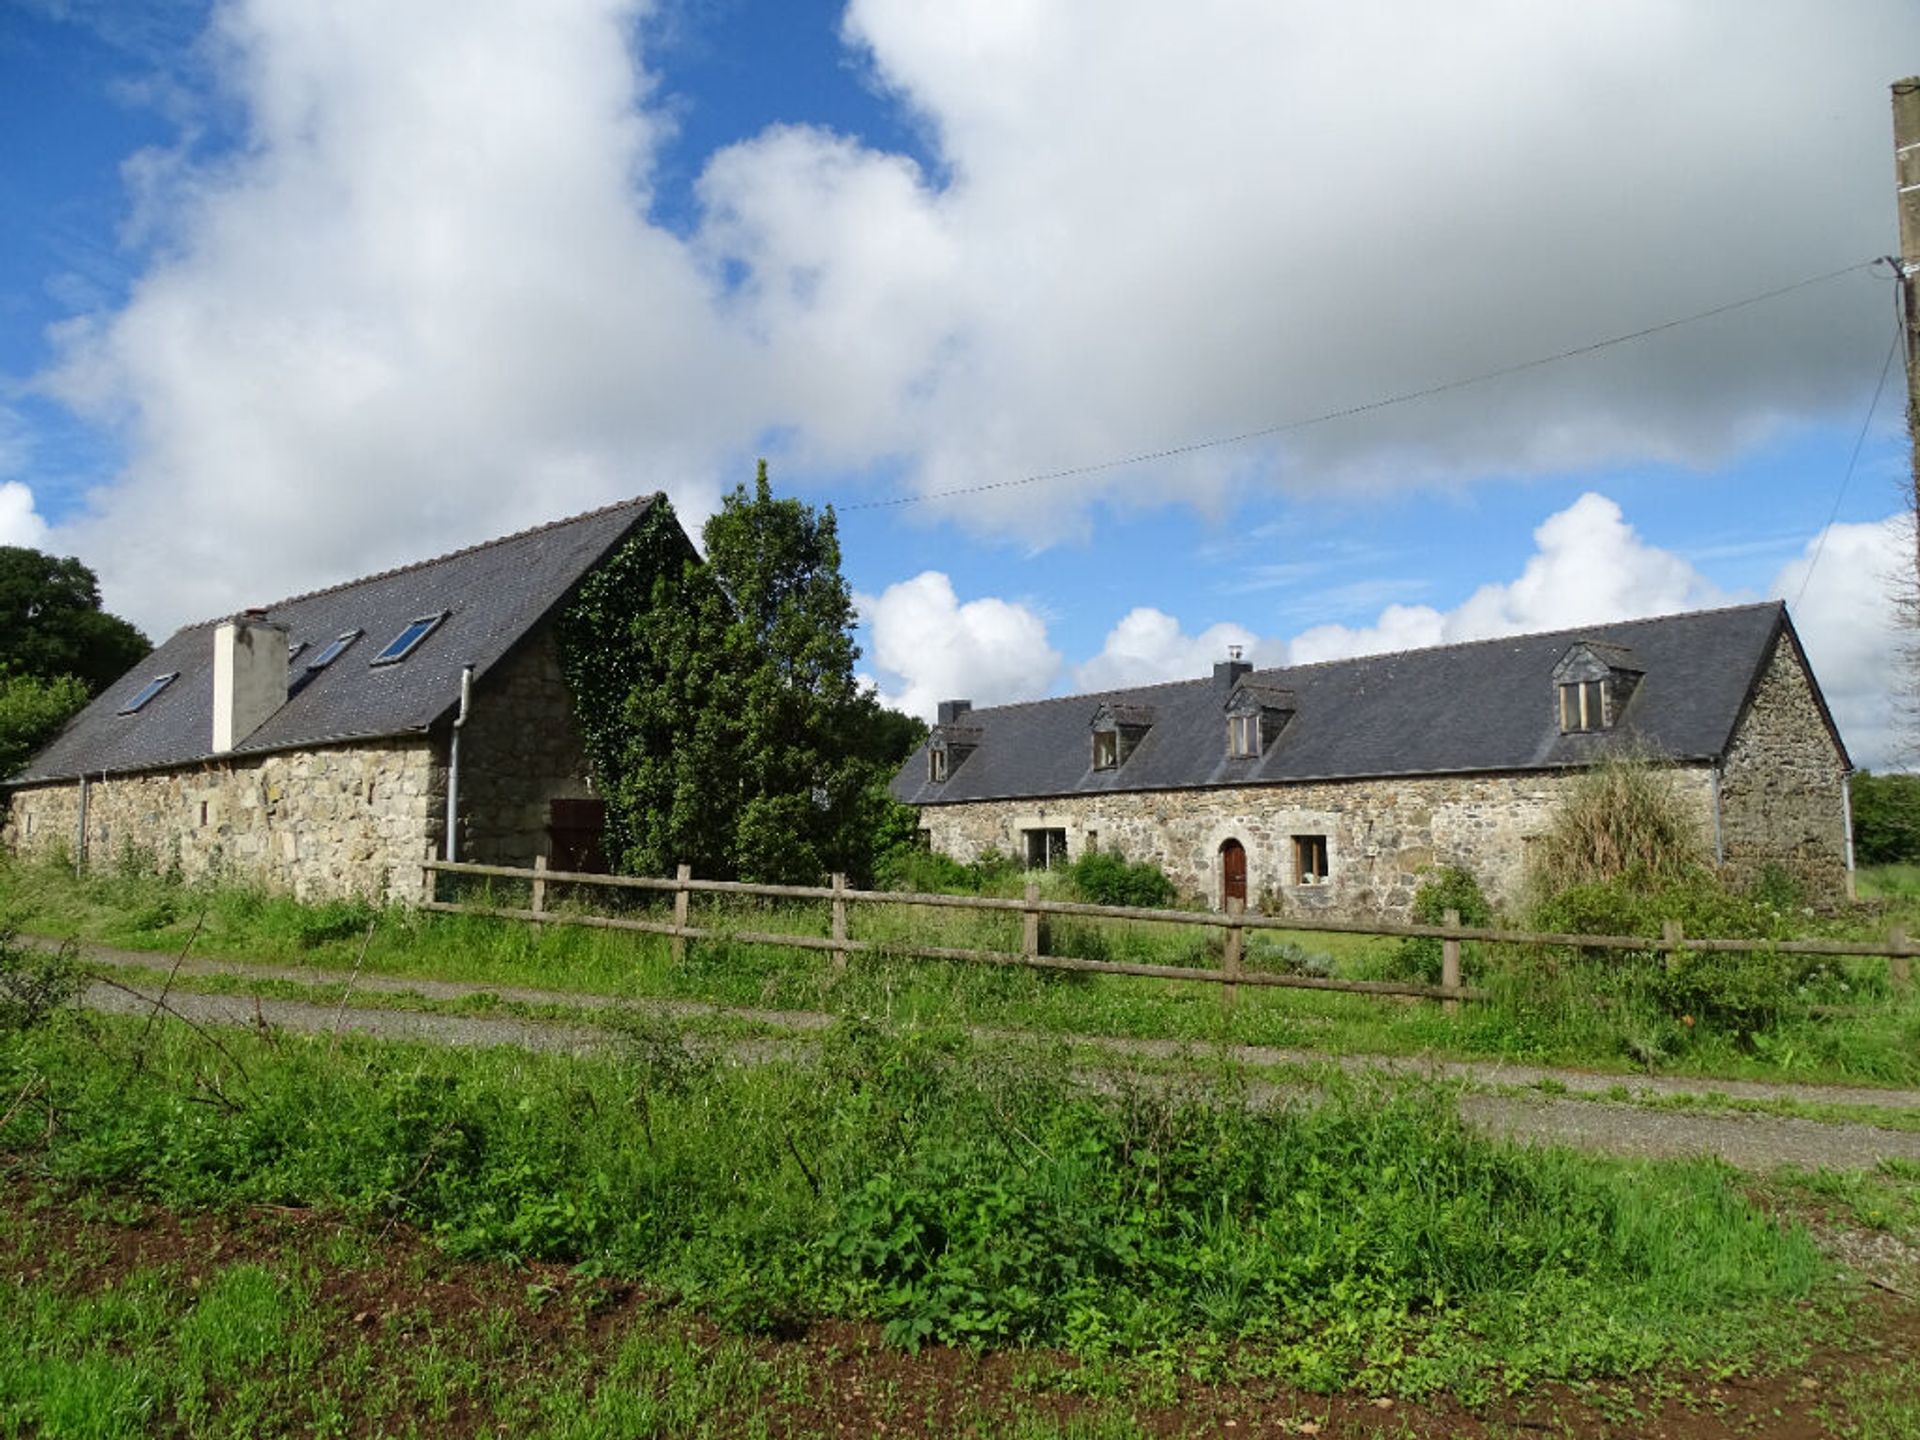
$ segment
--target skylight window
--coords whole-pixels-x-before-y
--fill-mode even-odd
[[[178,677],[179,672],[173,672],[152,678],[118,713],[122,715],[130,715],[139,711]]]
[[[290,665],[307,647],[308,642],[302,640],[289,643],[288,658]]]
[[[377,666],[395,663],[405,659],[446,617],[446,611],[414,619],[371,660],[371,665]]]
[[[330,664],[362,635],[363,631],[356,629],[340,634],[307,663],[307,669],[311,671],[323,669]]]

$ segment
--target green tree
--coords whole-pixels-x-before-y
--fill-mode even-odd
[[[54,557],[26,547],[0,546],[0,672],[50,681],[62,675],[75,676],[92,696],[121,676],[152,649],[145,636],[131,624],[102,610],[96,574],[75,557]]]
[[[765,461],[760,461],[753,488],[736,487],[703,529],[708,563],[716,582],[714,626],[723,635],[716,698],[723,711],[714,731],[724,736],[729,754],[724,772],[733,819],[729,870],[743,877],[777,883],[812,883],[831,870],[870,876],[877,828],[887,821],[875,786],[897,761],[892,751],[906,732],[856,682],[852,592],[843,576],[835,513],[772,495]]]
[[[886,781],[925,734],[920,722],[884,708],[855,681],[852,592],[842,576],[834,514],[773,496],[763,462],[751,491],[738,486],[704,528],[707,560],[694,556],[665,502],[657,503],[627,544],[588,578],[561,622],[562,663],[583,721],[591,763],[609,809],[605,841],[612,864],[629,873],[663,874],[685,861],[701,876],[812,884],[836,869],[866,882],[882,850],[912,841],[914,813],[891,800]]]
[[[67,720],[88,702],[86,686],[69,674],[46,679],[33,675],[0,676],[0,780],[18,771],[34,753],[57,733]]]
[[[1898,773],[1877,775],[1865,769],[1851,775],[1850,790],[1856,859],[1859,864],[1880,864],[1920,861],[1920,775]]]

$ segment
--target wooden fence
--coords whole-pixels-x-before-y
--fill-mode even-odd
[[[1888,959],[1894,984],[1907,989],[1920,947],[1896,926],[1883,944],[1820,940],[1688,938],[1678,922],[1668,921],[1660,938],[1516,931],[1462,925],[1452,909],[1440,925],[1250,914],[1236,902],[1225,912],[1148,909],[1042,899],[1031,881],[1021,899],[850,889],[840,874],[827,887],[774,885],[694,879],[684,864],[673,879],[553,871],[541,859],[532,869],[460,862],[425,861],[425,910],[670,936],[676,961],[684,958],[687,941],[708,939],[826,951],[840,969],[853,954],[877,952],[933,959],[1219,984],[1230,1001],[1240,985],[1435,999],[1453,1011],[1461,1000],[1485,999],[1485,992],[1461,983],[1461,944],[1470,941],[1527,946],[1662,953],[1671,967],[1682,952],[1738,952]],[[1442,983],[1352,980],[1247,970],[1242,962],[1247,931],[1346,934],[1386,938],[1434,938],[1442,943]],[[1224,930],[1223,962],[1218,969],[1089,959],[1044,953],[1041,920],[1049,916],[1084,917]],[[1022,945],[1018,952],[861,940],[851,934],[850,909],[862,905],[919,906],[1022,916]],[[708,928],[690,923],[690,900],[695,893],[828,903],[829,936]],[[672,895],[671,921],[599,915],[550,907],[547,888],[561,884]],[[526,908],[445,901],[436,896],[436,877],[441,874],[516,881],[530,887],[530,905]]]

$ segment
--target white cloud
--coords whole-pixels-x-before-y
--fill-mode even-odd
[[[1902,622],[1899,597],[1911,588],[1914,562],[1912,521],[1903,514],[1872,523],[1835,525],[1808,543],[1802,555],[1782,567],[1771,592],[1786,599],[1812,666],[1855,763],[1872,768],[1912,765],[1915,758],[1913,729],[1916,718],[1903,703],[1914,682],[1910,650],[1917,638]]]
[[[44,548],[49,528],[36,510],[34,493],[25,483],[10,480],[0,483],[0,545]]]
[[[185,146],[132,160],[132,231],[159,238],[124,305],[76,316],[43,387],[112,432],[129,463],[57,539],[99,567],[111,606],[159,628],[620,496],[665,487],[695,520],[769,433],[788,484],[813,467],[903,465],[923,491],[990,482],[1318,412],[1545,353],[1871,255],[1885,247],[1885,59],[1908,37],[1908,0],[1778,0],[1760,25],[1729,3],[1554,6],[1499,0],[1446,5],[1014,0],[987,7],[852,0],[844,33],[932,138],[942,177],[824,130],[782,126],[713,156],[697,188],[706,211],[689,237],[647,221],[668,110],[634,34],[648,0],[237,1],[216,8],[214,58],[249,131],[239,152],[201,161]],[[1861,277],[1509,382],[1227,451],[974,497],[956,516],[1036,545],[1086,525],[1087,503],[1220,505],[1252,484],[1383,487],[1646,457],[1708,460],[1779,425],[1852,402],[1883,317],[1883,282]]]
[[[930,570],[886,588],[879,596],[856,595],[855,603],[872,639],[872,656],[883,673],[898,680],[898,690],[881,685],[883,703],[931,721],[940,700],[969,698],[978,706],[1031,698],[1047,693],[1060,669],[1061,655],[1048,644],[1046,622],[1024,605],[989,596],[960,604],[948,575]]]
[[[1227,659],[1230,646],[1240,646],[1248,659],[1260,664],[1259,639],[1252,631],[1233,623],[1216,623],[1194,637],[1183,633],[1176,618],[1152,607],[1136,607],[1111,629],[1099,654],[1074,669],[1075,688],[1086,692],[1190,678],[1208,672],[1214,663]]]
[[[1537,548],[1514,581],[1483,585],[1458,607],[1444,612],[1427,606],[1387,606],[1374,626],[1358,629],[1337,625],[1318,626],[1295,637],[1288,647],[1289,658],[1296,663],[1668,613],[1726,603],[1729,597],[1681,557],[1641,540],[1613,500],[1591,491],[1541,524],[1533,533]]]

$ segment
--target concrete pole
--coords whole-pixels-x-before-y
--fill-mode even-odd
[[[1920,287],[1920,76],[1892,83],[1891,94],[1893,115],[1900,255],[1899,298],[1904,333],[1908,401],[1907,410],[1916,529],[1916,566],[1920,576],[1920,296],[1915,293]]]

